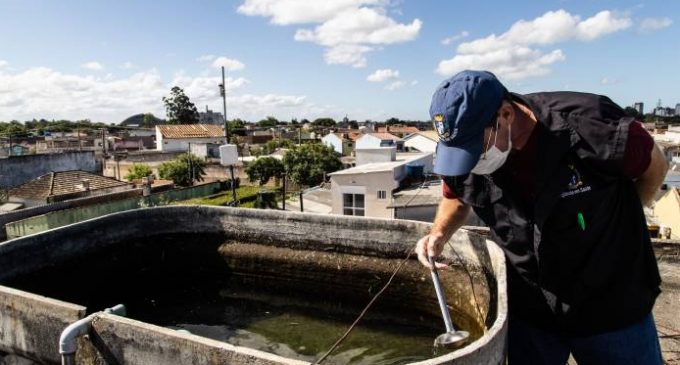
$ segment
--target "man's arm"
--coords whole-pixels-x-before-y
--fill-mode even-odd
[[[442,252],[444,245],[456,230],[458,230],[465,222],[470,211],[470,207],[457,198],[451,199],[443,197],[439,205],[432,228],[430,233],[419,240],[416,249],[420,262],[426,267],[431,268],[427,256],[437,257]],[[443,268],[447,266],[438,264],[437,267]]]
[[[668,169],[668,164],[663,154],[655,144],[651,152],[651,159],[648,167],[644,172],[635,182],[638,193],[643,206],[650,206],[654,198],[656,193],[663,182]]]

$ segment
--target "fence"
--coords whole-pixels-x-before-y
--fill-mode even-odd
[[[191,187],[176,189],[154,194],[147,197],[136,197],[68,209],[54,211],[5,224],[6,235],[8,239],[14,238],[36,233],[112,213],[139,208],[150,205],[165,205],[172,201],[183,200],[214,194],[222,189],[223,182],[215,182]]]

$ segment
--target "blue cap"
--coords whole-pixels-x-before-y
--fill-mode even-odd
[[[484,131],[495,119],[496,114],[506,94],[507,90],[492,73],[485,71],[473,71],[467,70],[459,73],[446,80],[438,87],[433,96],[430,108],[430,115],[440,139],[437,146],[435,162],[433,171],[439,175],[450,176],[458,176],[467,174],[472,170],[479,160],[482,150]]]

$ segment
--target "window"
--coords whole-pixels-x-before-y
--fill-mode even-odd
[[[364,194],[343,194],[343,214],[345,215],[364,216]]]
[[[384,190],[378,190],[377,193],[377,199],[383,200],[387,198],[386,191]]]

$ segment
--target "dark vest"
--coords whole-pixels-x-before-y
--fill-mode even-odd
[[[536,173],[536,193],[533,206],[522,204],[522,187],[515,184],[507,165],[490,175],[470,175],[459,188],[458,194],[491,229],[492,239],[504,249],[508,265],[509,313],[544,328],[570,334],[587,335],[619,329],[639,321],[650,312],[659,293],[660,277],[647,230],[645,216],[633,181],[623,174],[622,165],[629,124],[634,120],[626,116],[620,107],[604,96],[570,92],[555,92],[512,96],[517,100],[530,107],[539,122]]]

